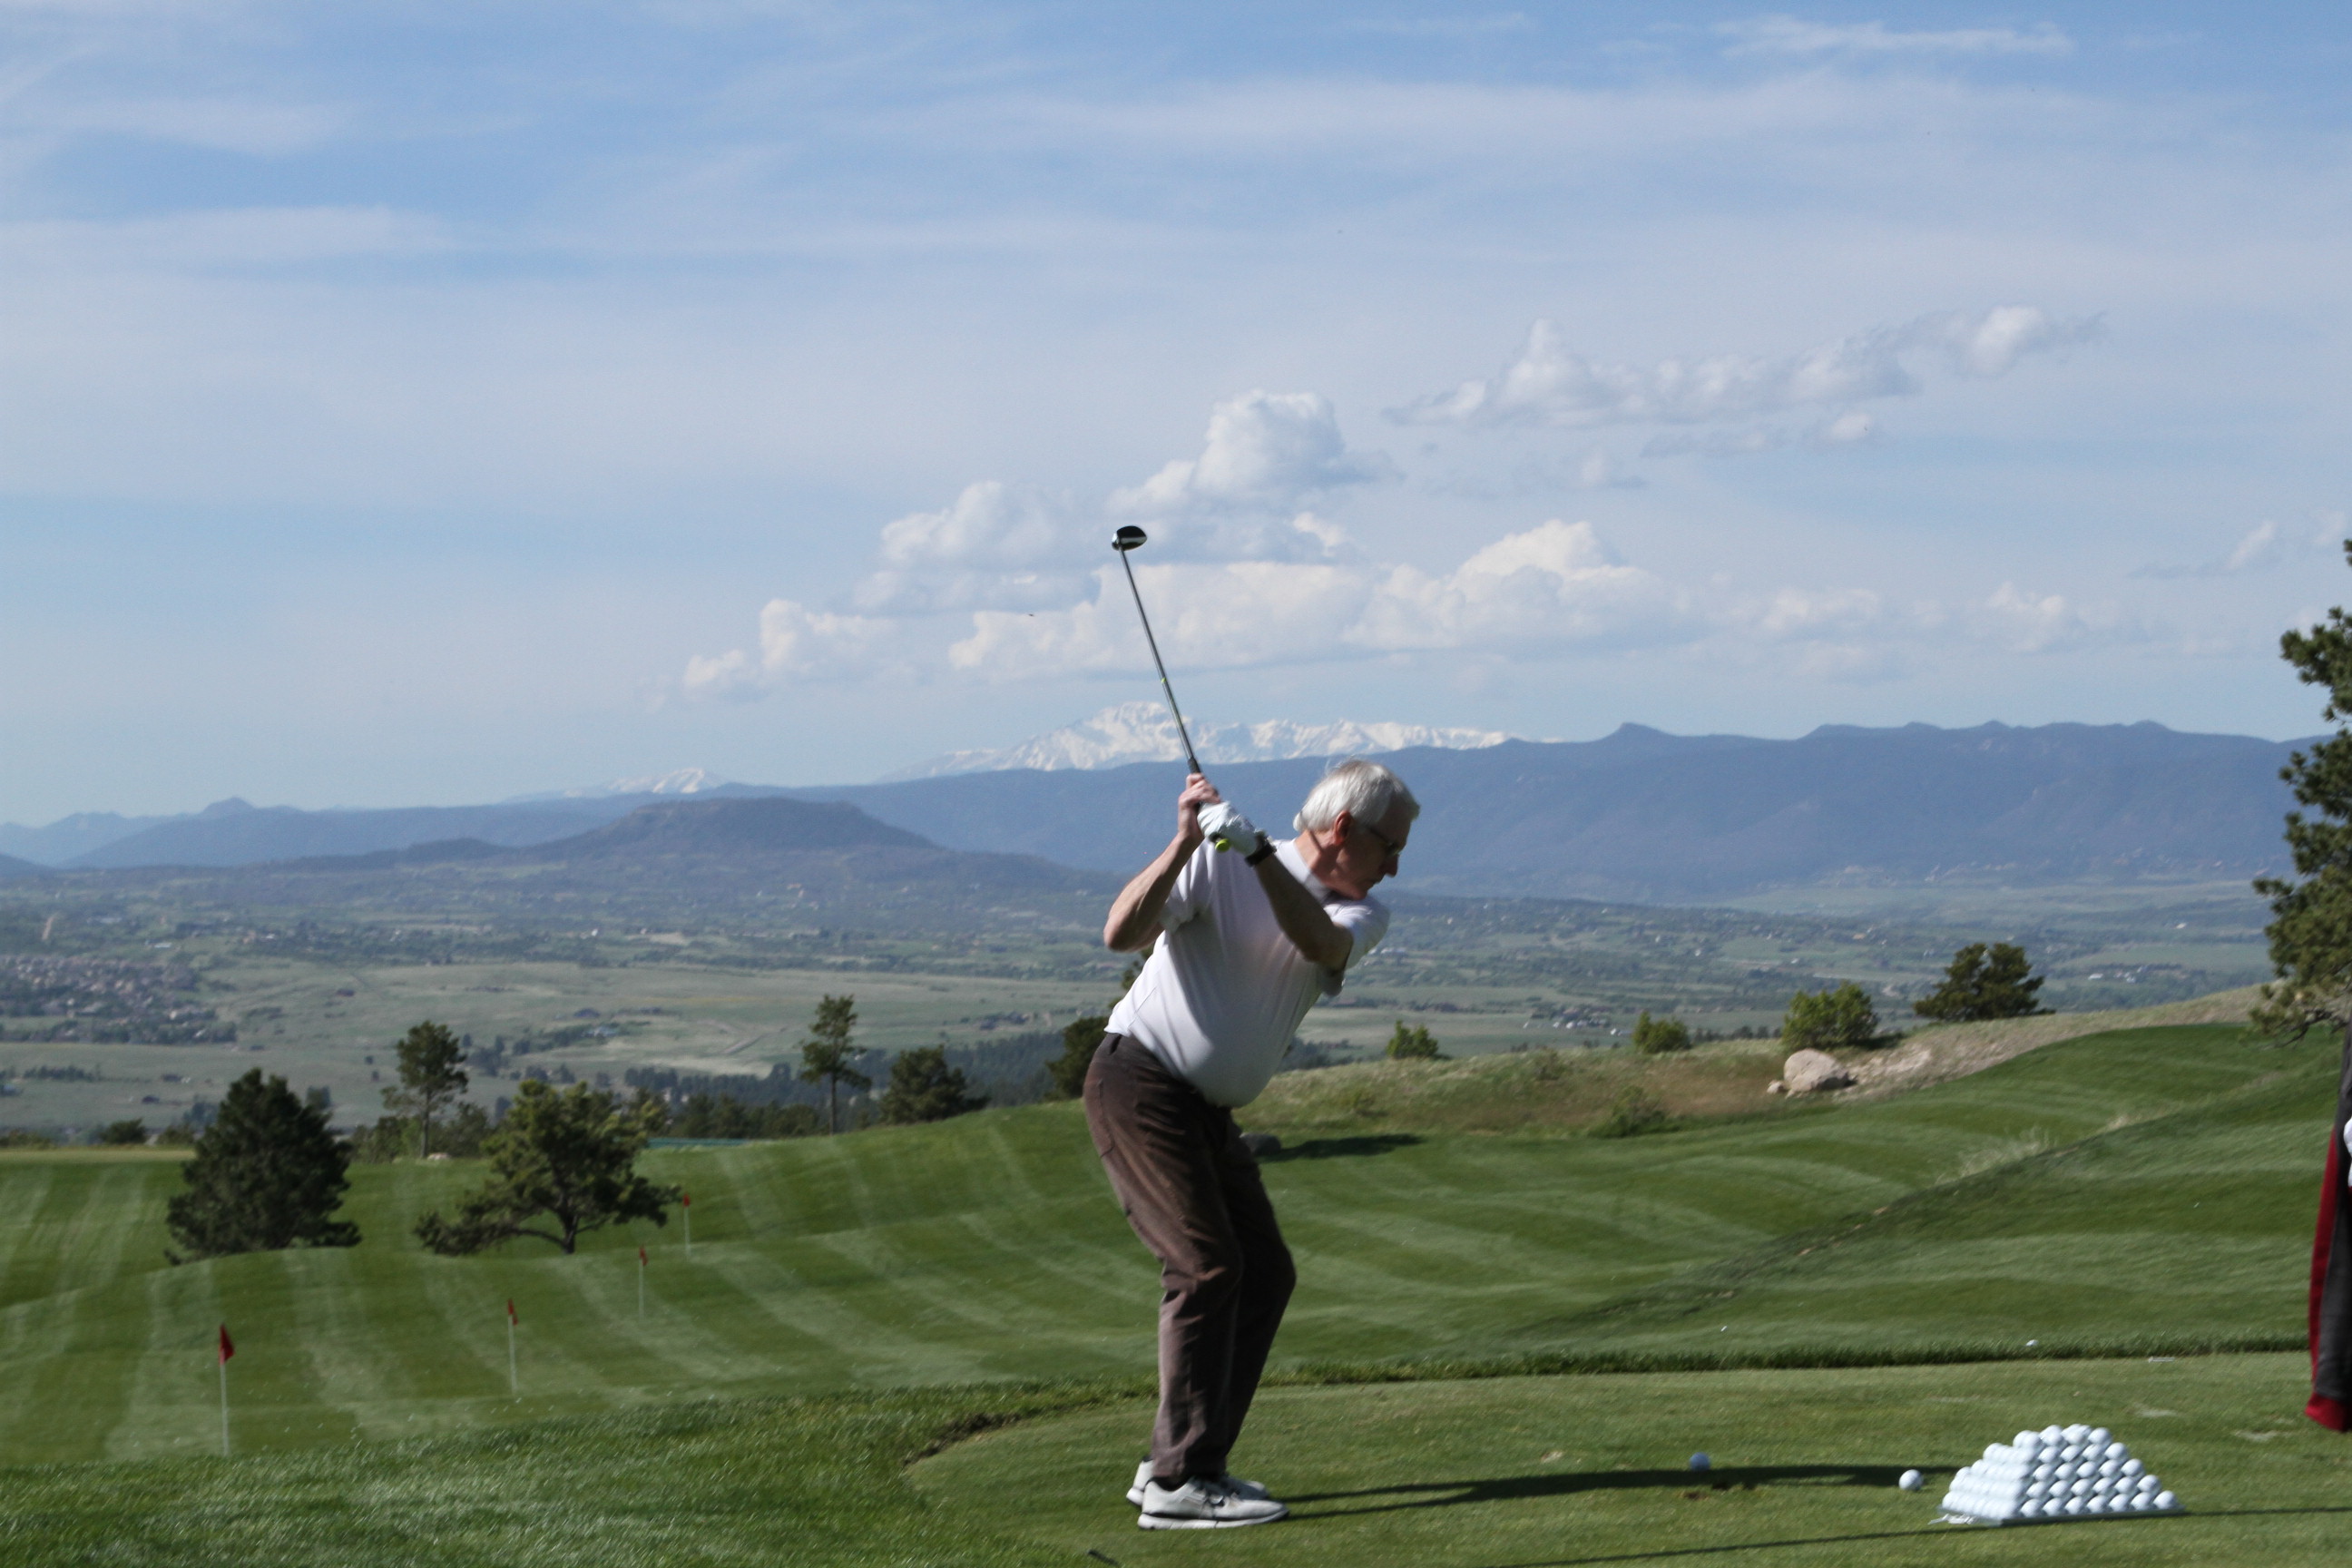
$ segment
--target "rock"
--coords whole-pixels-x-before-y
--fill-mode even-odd
[[[1269,1132],[1244,1132],[1240,1139],[1255,1158],[1265,1159],[1279,1153],[1283,1147],[1279,1137]]]
[[[1778,1096],[1786,1096],[1790,1091],[1790,1088],[1786,1080],[1777,1079],[1767,1085],[1765,1091],[1768,1095]]]
[[[1808,1048],[1790,1054],[1784,1066],[1784,1077],[1790,1092],[1801,1094],[1823,1091],[1850,1087],[1854,1080],[1847,1068],[1834,1058],[1824,1052]]]

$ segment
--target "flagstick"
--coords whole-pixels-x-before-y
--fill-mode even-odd
[[[510,1395],[519,1400],[519,1372],[516,1343],[517,1318],[513,1304],[510,1300],[508,1304],[508,1334],[509,1355],[509,1368]]]
[[[681,1192],[681,1207],[684,1229],[685,1254],[688,1259],[691,1259],[691,1205],[690,1193]]]
[[[645,1247],[641,1246],[638,1250],[639,1272],[637,1282],[639,1314],[641,1321],[646,1317],[646,1275],[647,1258]]]
[[[226,1358],[223,1357],[218,1360],[221,1401],[222,1447],[224,1458],[231,1458],[230,1429],[230,1419],[226,1374]]]

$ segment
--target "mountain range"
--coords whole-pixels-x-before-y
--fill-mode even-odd
[[[2292,803],[2278,774],[2293,743],[2174,731],[2158,724],[2011,726],[1967,729],[1824,727],[1795,740],[1675,735],[1631,724],[1599,741],[1407,748],[1388,756],[1424,803],[1399,885],[1429,892],[1686,902],[1839,880],[1914,885],[1956,877],[2017,884],[2064,880],[2242,877],[2282,865],[2280,818]],[[1106,769],[995,770],[865,785],[787,790],[725,784],[684,795],[619,795],[390,811],[305,812],[227,803],[143,829],[74,858],[81,869],[152,865],[217,866],[373,854],[454,858],[529,849],[530,857],[624,862],[691,841],[705,855],[736,825],[747,850],[790,816],[794,843],[835,831],[865,855],[1010,854],[1102,874],[1132,871],[1167,842],[1182,766],[1156,762]],[[1288,831],[1290,814],[1327,763],[1319,756],[1214,764],[1220,788],[1269,830]],[[862,817],[778,815],[779,800],[858,807]]]

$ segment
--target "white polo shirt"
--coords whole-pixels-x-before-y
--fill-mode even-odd
[[[1133,986],[1110,1014],[1108,1029],[1137,1040],[1215,1105],[1238,1108],[1257,1097],[1274,1074],[1303,1016],[1319,997],[1339,994],[1344,970],[1322,968],[1305,958],[1281,930],[1264,889],[1242,854],[1202,844],[1179,872],[1160,917],[1162,935]],[[1278,847],[1276,860],[1322,904],[1327,916],[1352,937],[1349,962],[1359,961],[1380,942],[1388,929],[1391,912],[1375,898],[1349,899],[1327,887],[1310,873],[1292,841]]]

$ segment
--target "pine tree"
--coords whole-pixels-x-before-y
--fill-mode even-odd
[[[2252,1021],[2263,1031],[2299,1037],[2319,1023],[2352,1024],[2352,617],[2339,605],[2311,631],[2290,631],[2282,637],[2282,657],[2296,668],[2299,679],[2328,691],[2322,719],[2337,725],[2336,733],[2292,755],[2282,774],[2304,808],[2287,814],[2285,834],[2297,879],[2262,879],[2253,889],[2270,899],[2274,920],[2265,928],[2276,980],[2266,985]],[[2346,555],[2352,561],[2352,541],[2346,542]]]
[[[324,1113],[298,1099],[282,1077],[265,1078],[256,1068],[232,1084],[182,1172],[187,1190],[173,1197],[167,1208],[167,1226],[181,1252],[166,1254],[173,1261],[304,1245],[346,1247],[360,1241],[356,1225],[331,1219],[346,1189],[350,1150],[329,1131]]]
[[[824,995],[813,1016],[809,1038],[803,1043],[802,1080],[811,1082],[824,1081],[828,1088],[827,1130],[829,1133],[838,1132],[838,1087],[845,1081],[860,1089],[871,1089],[872,1079],[855,1068],[856,1053],[850,1041],[856,1019],[853,995],[831,996]]]
[[[940,1121],[985,1107],[987,1096],[969,1096],[963,1073],[946,1065],[944,1047],[935,1046],[901,1052],[896,1058],[881,1102],[882,1121],[894,1124],[908,1124]]]
[[[1046,1064],[1059,1099],[1080,1099],[1085,1080],[1094,1057],[1107,1033],[1108,1016],[1087,1016],[1077,1018],[1061,1030],[1064,1047],[1062,1055]]]
[[[2045,982],[2039,976],[2030,977],[2031,963],[2021,946],[2009,943],[1969,943],[1958,950],[1947,970],[1945,980],[1929,997],[1913,1004],[1916,1015],[1948,1023],[2014,1017],[2049,1011],[2039,1006],[2036,994]]]
[[[460,1064],[467,1058],[463,1047],[451,1029],[428,1020],[414,1026],[396,1045],[400,1086],[383,1090],[385,1107],[396,1115],[416,1119],[419,1129],[418,1157],[430,1152],[431,1126],[436,1114],[457,1101],[470,1082]]]
[[[1410,1026],[1397,1019],[1384,1054],[1391,1059],[1448,1060],[1427,1026],[1415,1025]]]
[[[523,1081],[509,1114],[483,1145],[490,1179],[463,1202],[454,1221],[433,1210],[419,1220],[415,1232],[430,1249],[445,1255],[466,1255],[524,1236],[548,1241],[568,1255],[575,1251],[579,1235],[616,1222],[639,1219],[666,1223],[666,1205],[678,1200],[679,1189],[656,1185],[634,1171],[634,1160],[667,1117],[661,1102],[644,1091],[624,1105],[613,1092],[577,1084],[560,1094],[542,1080]]]

